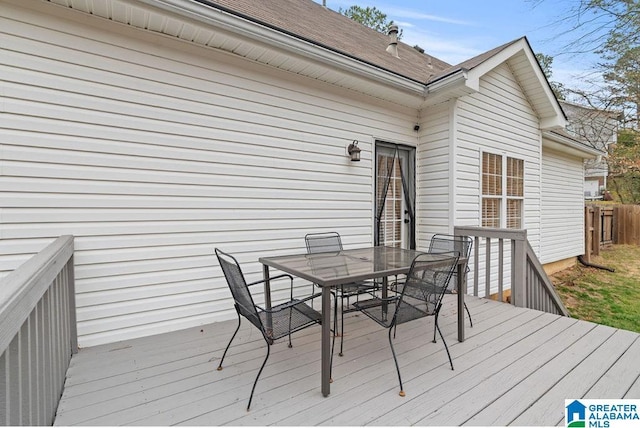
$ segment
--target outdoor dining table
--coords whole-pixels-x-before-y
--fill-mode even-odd
[[[373,279],[382,279],[383,287],[383,297],[387,287],[387,277],[408,273],[411,265],[416,256],[425,252],[385,246],[374,246],[365,248],[351,249],[333,252],[288,255],[258,258],[263,265],[265,301],[266,309],[271,309],[271,292],[269,279],[269,267],[274,268],[317,284],[322,289],[321,306],[322,321],[321,342],[321,392],[326,397],[330,392],[330,367],[331,339],[330,330],[331,308],[331,288],[350,283]],[[458,313],[458,341],[464,341],[464,295],[463,288],[466,259],[461,258],[458,265],[457,303]]]

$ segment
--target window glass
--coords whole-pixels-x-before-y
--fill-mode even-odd
[[[524,197],[523,187],[524,189],[524,161],[519,159],[507,158],[507,196],[513,196]]]
[[[482,227],[491,227],[496,228],[500,227],[500,199],[490,198],[484,198],[482,204]]]
[[[507,199],[507,222],[506,227],[511,228],[522,229],[522,200],[514,199]]]
[[[483,187],[483,195],[502,195],[502,156],[488,153],[483,153],[483,175],[482,179]]]

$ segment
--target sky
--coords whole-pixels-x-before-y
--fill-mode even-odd
[[[600,57],[595,54],[568,54],[566,46],[577,34],[563,35],[570,23],[562,22],[577,0],[546,0],[542,1],[522,0],[326,0],[326,6],[333,10],[346,9],[353,5],[375,7],[387,15],[388,20],[393,20],[403,31],[402,41],[412,46],[418,45],[430,54],[453,65],[523,36],[527,36],[534,52],[552,56],[552,80],[574,88],[586,87],[585,76],[593,74],[593,69]],[[323,0],[314,0],[320,4]]]

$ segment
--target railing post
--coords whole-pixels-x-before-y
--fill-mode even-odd
[[[602,232],[602,214],[601,209],[598,205],[593,207],[594,212],[593,217],[593,255],[598,256],[600,253],[601,240]]]
[[[68,282],[69,290],[68,288],[69,322],[69,330],[71,351],[74,355],[78,353],[78,343],[77,326],[75,292],[75,263],[74,254],[72,254],[68,263],[67,268],[69,269],[68,274]]]
[[[511,263],[512,267],[511,271],[512,275],[511,282],[511,286],[512,304],[519,307],[527,307],[528,285],[526,279],[526,247],[527,237],[526,230],[522,230],[522,236],[514,238],[512,241],[512,258]]]
[[[584,258],[586,262],[590,262],[591,258],[592,242],[592,233],[593,227],[591,213],[591,207],[587,206],[586,205],[584,213],[585,227],[584,231],[585,235],[585,243]]]

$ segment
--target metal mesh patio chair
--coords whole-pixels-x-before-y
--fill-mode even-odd
[[[336,287],[335,292],[331,291],[334,297],[334,335],[340,335],[340,350],[339,355],[343,357],[344,321],[344,313],[354,312],[357,309],[350,309],[350,299],[354,297],[357,299],[359,295],[374,292],[377,288],[377,284],[373,281],[364,281],[360,282],[350,283]],[[308,254],[325,253],[337,252],[343,249],[340,235],[336,232],[328,232],[324,233],[313,233],[305,235],[305,241]],[[346,300],[346,310],[345,305],[341,305],[341,310],[340,329],[337,328],[338,298],[342,301]]]
[[[466,236],[462,236],[442,234],[435,234],[430,241],[429,252],[439,252],[458,251],[461,257],[465,257],[470,261],[471,252],[473,241],[471,237]],[[455,293],[457,281],[457,269],[454,269],[450,283],[446,293],[449,294]],[[469,319],[471,328],[473,326],[472,318],[471,316],[467,304],[464,302],[464,307]],[[467,263],[465,267],[465,275],[463,280],[466,287],[466,277],[470,269]],[[436,341],[435,328],[434,330],[434,342]]]
[[[354,304],[359,310],[382,326],[388,329],[389,340],[398,376],[400,387],[400,396],[405,396],[402,383],[400,371],[392,339],[392,331],[399,325],[417,319],[430,316],[434,316],[435,329],[439,332],[453,371],[453,364],[446,342],[438,325],[438,317],[443,297],[459,258],[459,252],[448,252],[446,253],[428,253],[418,255],[413,261],[409,272],[399,294],[386,298],[375,297],[366,301],[359,301]]]
[[[291,285],[290,300],[272,307],[270,310],[264,309],[254,303],[249,287],[257,284],[264,283],[265,279],[247,284],[237,260],[232,256],[216,248],[215,252],[233,297],[234,305],[238,315],[238,325],[224,352],[217,369],[222,370],[222,364],[228,350],[240,327],[241,316],[243,316],[253,324],[262,334],[267,344],[267,354],[254,382],[246,411],[249,411],[254,391],[261,373],[265,366],[270,353],[270,346],[276,340],[286,336],[289,336],[289,347],[292,347],[291,340],[291,334],[312,325],[321,323],[321,314],[308,305],[307,301],[321,294],[316,294],[302,299],[294,298],[293,293],[293,276],[286,274],[279,275],[269,278],[270,282],[277,279],[289,278]]]

